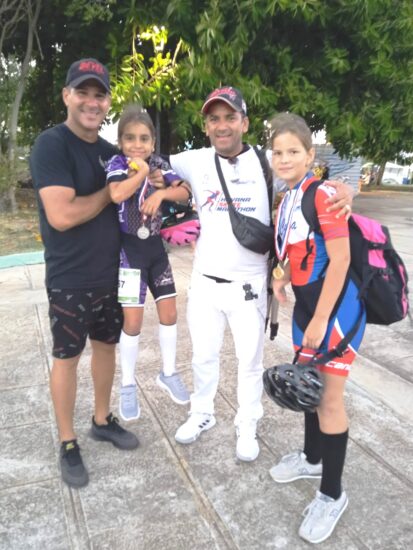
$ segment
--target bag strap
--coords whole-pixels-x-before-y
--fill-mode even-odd
[[[324,183],[324,180],[315,179],[310,184],[303,193],[301,204],[301,209],[304,217],[310,228],[310,231],[320,232],[320,227],[315,206],[315,194],[317,189],[320,185]]]
[[[227,202],[228,207],[230,210],[230,208],[234,211],[236,211],[227,187],[220,163],[218,154],[216,152],[215,154],[215,163],[217,171],[223,191]]]
[[[238,224],[242,220],[246,221],[249,217],[241,213],[235,208],[227,187],[222,170],[220,163],[219,157],[216,152],[214,157],[216,168],[221,184],[227,203],[228,208],[228,212],[231,224],[234,235],[236,236],[236,228]],[[269,254],[269,258],[272,258],[275,254],[275,250],[273,246],[268,248]],[[273,241],[273,229],[270,217],[270,225],[265,227],[271,231],[271,241]],[[252,221],[254,220],[264,226],[261,221],[252,217]]]
[[[264,177],[267,189],[269,209],[270,216],[270,220],[272,220],[273,192],[273,181],[271,169],[269,165],[268,160],[265,154],[265,150],[260,149],[255,146],[253,148],[260,162]],[[217,171],[224,194],[228,205],[231,205],[234,210],[233,204],[226,185],[221,166],[219,161],[219,157],[217,153],[215,153],[215,163]]]
[[[360,326],[362,320],[363,314],[363,310],[361,310],[359,315],[354,325],[349,331],[336,346],[332,349],[319,356],[314,356],[312,360],[311,359],[311,364],[315,366],[325,364],[337,357],[342,357],[346,351],[350,342],[356,334]],[[298,359],[298,356],[303,346],[301,346],[297,351],[295,355],[293,363],[296,363]]]
[[[308,258],[312,252],[313,248],[310,244],[310,235],[312,231],[320,233],[320,227],[315,205],[315,194],[317,189],[323,182],[323,180],[315,180],[305,189],[301,202],[301,211],[309,227],[309,228],[306,240],[306,254],[301,263],[300,268],[305,271],[307,268]]]
[[[270,268],[267,278],[267,284],[268,290],[267,309],[265,325],[265,331],[266,331],[269,323],[270,329],[270,340],[274,340],[277,335],[279,327],[278,316],[279,303],[278,302],[273,294],[272,285],[272,270],[277,265],[278,261],[275,254],[275,250],[270,251],[269,264]],[[273,222],[273,212],[274,194],[273,173],[264,148],[259,149],[255,144],[253,148],[260,162],[267,189],[270,220],[271,225]]]
[[[269,205],[270,218],[272,221],[273,194],[273,188],[274,190],[272,171],[267,158],[265,149],[260,149],[256,146],[252,147],[259,159],[263,173],[267,188],[268,197]]]

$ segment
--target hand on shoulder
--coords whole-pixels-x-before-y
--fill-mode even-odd
[[[332,205],[327,208],[327,212],[332,212],[337,211],[336,218],[344,216],[347,221],[350,217],[352,212],[352,207],[353,199],[357,192],[353,186],[344,182],[336,180],[326,180],[324,184],[336,189],[336,193],[328,198],[324,201]]]

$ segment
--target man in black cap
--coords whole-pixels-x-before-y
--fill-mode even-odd
[[[188,322],[193,348],[194,392],[191,396],[189,419],[176,431],[175,438],[181,444],[193,443],[202,432],[216,425],[214,404],[219,378],[219,358],[226,322],[232,331],[238,365],[238,381],[237,390],[238,408],[235,421],[237,439],[235,456],[244,461],[254,461],[260,452],[256,436],[256,426],[263,413],[261,401],[262,393],[263,351],[264,326],[267,306],[267,255],[254,252],[241,245],[233,234],[227,204],[218,172],[219,167],[235,207],[240,213],[255,218],[266,225],[270,225],[270,214],[268,192],[260,160],[255,150],[242,140],[249,127],[246,104],[239,89],[226,85],[209,94],[202,107],[205,123],[205,131],[213,147],[187,151],[170,157],[170,163],[174,171],[190,183],[200,219],[201,231],[196,247],[188,304]],[[352,200],[347,191],[336,194],[336,210]]]
[[[109,74],[105,66],[95,59],[84,59],[74,62],[69,69],[62,95],[68,113],[65,122],[43,132],[36,140],[31,154],[30,163],[34,186],[37,192],[41,234],[45,249],[46,285],[49,302],[49,313],[53,344],[53,365],[50,378],[50,386],[61,443],[60,463],[63,480],[71,487],[80,487],[88,484],[88,474],[81,457],[73,422],[76,393],[77,367],[88,336],[92,349],[91,366],[95,398],[94,414],[90,434],[95,440],[112,442],[119,449],[134,449],[139,445],[136,436],[122,428],[109,409],[115,366],[115,346],[118,341],[122,324],[122,312],[117,300],[118,267],[120,243],[117,215],[105,184],[104,162],[116,153],[116,148],[98,136],[99,129],[108,112],[111,103]]]

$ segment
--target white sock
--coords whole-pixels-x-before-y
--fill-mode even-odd
[[[159,339],[162,358],[163,366],[163,373],[165,376],[169,376],[173,375],[176,371],[176,352],[177,330],[177,325],[165,325],[159,324]]]
[[[119,344],[120,353],[121,373],[121,382],[122,386],[136,384],[135,377],[135,370],[139,349],[139,341],[140,335],[131,336],[127,334],[122,329]]]

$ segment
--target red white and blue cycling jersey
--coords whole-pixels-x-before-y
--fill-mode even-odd
[[[315,195],[315,206],[320,226],[321,234],[312,232],[309,235],[309,226],[302,213],[301,204],[304,191],[316,178],[310,173],[299,183],[286,193],[278,209],[276,221],[276,250],[279,260],[285,260],[288,256],[291,272],[291,281],[296,300],[293,316],[293,342],[295,350],[301,347],[305,329],[313,316],[323,284],[325,273],[329,260],[325,243],[330,240],[349,236],[348,224],[344,217],[336,218],[336,212],[329,213],[326,211],[329,205],[325,203],[326,199],[335,193],[335,189],[322,184],[317,189]],[[318,351],[323,353],[334,348],[353,327],[358,319],[363,306],[358,298],[358,290],[352,279],[348,277],[331,315],[325,337]],[[365,313],[358,329],[343,357],[338,357],[322,367],[322,371],[346,376],[361,342],[365,327]],[[303,351],[302,361],[310,359],[311,351]],[[308,236],[311,249],[309,255],[306,242]],[[307,256],[306,269],[302,267],[303,259]]]

